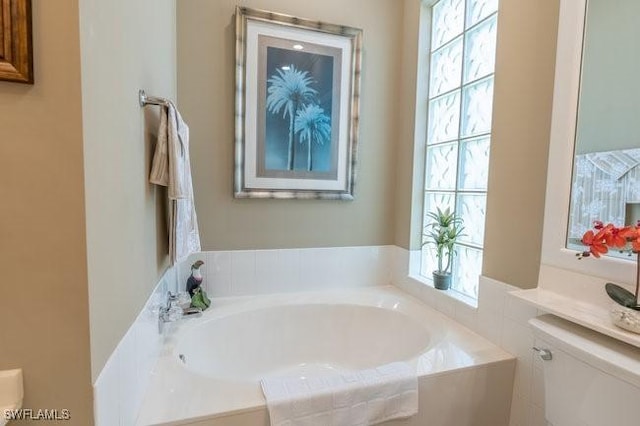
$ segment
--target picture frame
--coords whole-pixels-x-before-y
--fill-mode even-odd
[[[359,126],[360,83],[363,30],[354,28],[237,6],[235,15],[236,33],[236,79],[234,197],[241,198],[354,200]]]
[[[34,84],[33,64],[31,0],[0,0],[0,80],[30,84]]]

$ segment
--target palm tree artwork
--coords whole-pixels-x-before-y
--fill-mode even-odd
[[[302,145],[305,141],[308,143],[307,160],[307,171],[313,171],[313,159],[312,152],[314,143],[321,145],[331,140],[331,121],[320,106],[315,104],[307,104],[297,111],[294,127],[295,133],[300,133],[299,140]]]
[[[289,130],[287,162],[288,170],[293,170],[294,166],[294,151],[295,123],[296,116],[300,108],[305,104],[313,101],[318,92],[310,86],[315,82],[307,71],[298,70],[293,64],[289,66],[280,68],[267,81],[268,86],[267,91],[266,107],[269,113],[276,114],[283,113],[283,118],[289,118]]]

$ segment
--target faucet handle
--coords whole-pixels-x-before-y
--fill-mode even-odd
[[[166,304],[167,310],[171,309],[173,305],[175,305],[176,304],[178,299],[178,295],[173,293],[170,291],[168,291],[167,294],[167,300]]]

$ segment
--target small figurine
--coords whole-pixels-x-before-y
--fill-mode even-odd
[[[190,296],[193,297],[195,288],[200,287],[203,281],[203,277],[202,276],[199,268],[205,263],[201,260],[197,260],[191,267],[191,274],[187,281],[186,285],[186,289]]]
[[[186,289],[191,297],[191,307],[199,308],[203,310],[207,309],[210,305],[212,303],[201,286],[203,279],[199,268],[205,263],[199,259],[191,266],[191,274],[186,283]]]
[[[211,302],[207,296],[205,291],[201,287],[197,287],[195,290],[191,300],[191,307],[195,308],[199,308],[203,311],[207,309],[210,306]]]

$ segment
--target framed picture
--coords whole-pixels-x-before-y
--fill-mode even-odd
[[[236,95],[235,168],[234,193],[236,198],[327,199],[353,200],[358,131],[362,30],[241,7],[236,8]]]
[[[31,0],[0,0],[0,80],[31,84],[34,82],[33,71],[32,44]]]

